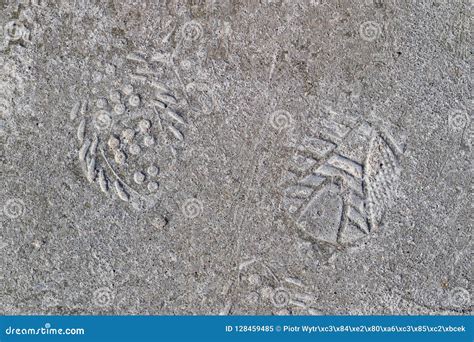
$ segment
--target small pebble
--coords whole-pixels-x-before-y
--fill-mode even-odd
[[[123,114],[124,113],[126,108],[124,104],[119,103],[114,106],[114,112],[119,115]]]
[[[255,286],[260,284],[261,282],[260,276],[257,274],[251,274],[248,278],[248,280],[251,285],[255,285]]]
[[[149,147],[153,145],[154,145],[155,141],[153,137],[151,136],[145,136],[144,138],[144,142],[145,146]]]
[[[158,175],[159,170],[157,166],[151,165],[153,166],[149,166],[147,170],[148,175],[153,177]]]
[[[122,90],[125,95],[127,95],[127,96],[132,94],[134,89],[133,90],[133,86],[130,84],[126,84],[128,85],[123,86]]]
[[[132,129],[128,128],[122,131],[122,137],[127,141],[125,142],[130,143],[133,139],[135,135],[135,133]]]
[[[116,151],[114,157],[115,161],[117,164],[122,165],[124,163],[125,163],[126,158],[125,154],[121,151]]]
[[[158,190],[159,186],[157,182],[149,182],[147,187],[150,192],[156,192]]]
[[[121,95],[119,91],[112,91],[110,94],[109,99],[110,97],[111,102],[118,103],[121,101]]]
[[[142,184],[144,182],[145,178],[145,174],[139,171],[137,171],[136,173],[135,171],[134,177],[134,181],[138,184]]]
[[[107,100],[104,98],[99,98],[98,100],[97,98],[96,104],[97,108],[101,109],[105,109],[107,106]]]
[[[168,220],[164,217],[162,215],[158,215],[153,221],[152,224],[155,228],[160,229],[164,228],[168,223]]]
[[[116,149],[120,146],[120,140],[114,136],[110,136],[108,140],[108,145],[111,149],[115,150]]]
[[[145,119],[144,119],[140,121],[138,125],[140,131],[145,132],[150,129],[151,126],[151,122],[149,120]]]
[[[110,127],[112,120],[111,118],[106,111],[101,110],[98,114],[97,112],[97,116],[95,120],[95,125],[98,129],[102,130],[107,129]]]
[[[131,144],[129,148],[129,152],[134,155],[136,155],[140,153],[141,151],[141,147],[136,144]]]
[[[34,248],[39,249],[41,247],[42,243],[38,240],[34,240],[32,243],[32,244]]]
[[[140,97],[137,95],[131,95],[129,98],[128,102],[130,106],[134,107],[138,107],[140,104]]]
[[[115,66],[111,64],[107,64],[105,68],[106,74],[111,75],[115,74]]]

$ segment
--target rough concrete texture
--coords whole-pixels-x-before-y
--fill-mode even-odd
[[[0,0],[0,255],[0,313],[7,314],[471,314],[472,154],[472,104],[470,76],[470,2],[462,0],[315,0],[189,1]]]

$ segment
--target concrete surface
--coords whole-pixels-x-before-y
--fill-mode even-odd
[[[0,308],[1,314],[470,314],[472,309],[472,110],[470,17],[472,2],[461,0],[318,0],[184,1],[4,0],[0,2]]]

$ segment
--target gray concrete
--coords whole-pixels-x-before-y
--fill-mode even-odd
[[[4,1],[0,1],[0,313],[5,314],[467,314],[471,313],[472,154],[472,104],[470,76],[470,1],[347,0],[149,1],[38,0]]]

